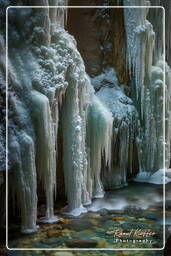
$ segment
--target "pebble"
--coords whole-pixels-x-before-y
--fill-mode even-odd
[[[96,247],[98,243],[97,241],[92,239],[88,240],[76,239],[72,239],[67,241],[66,242],[67,247],[72,248],[94,248]]]
[[[60,230],[50,230],[47,232],[47,236],[50,237],[59,237],[61,235],[62,231]]]

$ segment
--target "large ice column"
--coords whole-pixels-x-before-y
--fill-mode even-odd
[[[69,210],[74,214],[79,214],[80,212],[85,210],[82,205],[85,204],[90,203],[90,198],[87,189],[87,166],[86,143],[85,139],[86,135],[86,121],[88,102],[88,93],[87,86],[90,82],[86,75],[83,61],[76,47],[76,43],[72,36],[71,36],[63,29],[58,24],[55,30],[53,30],[51,43],[50,47],[41,46],[40,48],[35,48],[34,51],[38,57],[38,61],[43,71],[32,82],[34,88],[48,97],[50,106],[53,125],[52,123],[54,134],[55,147],[56,155],[58,145],[57,138],[59,115],[59,108],[61,111],[60,117],[62,116],[61,120],[63,141],[63,161],[64,173],[66,192],[68,199]]]
[[[65,97],[64,105],[62,110],[63,114],[63,139],[64,143],[63,152],[64,157],[63,160],[64,170],[65,184],[68,202],[69,210],[72,214],[76,215],[81,213],[84,209],[82,205],[82,194],[83,172],[83,156],[84,152],[82,150],[82,143],[84,143],[82,140],[82,121],[79,110],[78,86],[78,81],[74,78],[73,71],[69,70],[67,75],[69,83],[69,86],[66,92]]]
[[[8,59],[8,102],[9,106],[8,113],[8,159],[9,157],[8,165],[9,191],[11,193],[11,187],[15,193],[19,208],[21,212],[21,231],[24,233],[34,233],[37,229],[36,223],[37,217],[37,178],[35,158],[35,135],[29,110],[29,105],[27,105],[30,94],[30,75],[28,71],[32,70],[35,67],[29,54],[28,54],[26,59],[15,50],[11,50],[10,53],[11,61]],[[27,66],[28,70],[22,73],[22,68],[28,60]],[[9,193],[8,195],[10,199],[11,194]]]
[[[51,24],[57,24],[61,27],[64,28],[65,24],[66,26],[67,20],[67,8],[66,8],[62,6],[68,6],[68,0],[49,0],[49,6],[59,6],[59,8],[50,8],[49,10],[49,14],[51,22]],[[60,7],[61,5],[62,7]]]
[[[104,196],[104,190],[101,179],[102,159],[104,159],[104,165],[110,168],[111,164],[111,151],[112,143],[113,123],[113,119],[112,114],[100,101],[96,95],[93,95],[92,100],[89,107],[87,122],[87,138],[88,154],[89,166],[88,170],[89,182],[89,186],[88,191],[92,198],[99,198]]]
[[[21,233],[32,233],[37,231],[36,221],[37,219],[37,179],[35,161],[35,151],[33,139],[28,135],[24,132],[21,132],[16,139],[15,136],[10,146],[10,153],[13,154],[12,158],[14,158],[13,167],[15,168],[14,173],[15,181],[15,187],[17,194],[17,199],[19,207],[21,210]]]
[[[109,139],[113,141],[112,142],[111,158],[112,158],[111,162],[107,167],[103,166],[102,171],[102,180],[104,185],[106,189],[117,187],[121,187],[127,185],[127,179],[130,174],[133,175],[133,161],[135,161],[135,158],[133,158],[134,152],[137,151],[136,143],[139,139],[140,133],[139,129],[140,127],[138,116],[138,114],[135,108],[131,99],[125,95],[123,88],[118,86],[117,84],[113,84],[113,87],[102,87],[97,93],[97,95],[100,100],[108,109],[112,113],[113,119],[112,138]]]
[[[133,97],[135,97],[137,101],[137,108],[139,108],[139,112],[141,113],[143,107],[144,87],[145,77],[146,75],[148,80],[149,68],[151,67],[153,54],[154,42],[155,32],[154,34],[153,28],[150,22],[146,18],[148,12],[148,8],[131,8],[131,5],[137,5],[136,1],[124,0],[124,6],[130,6],[130,8],[125,8],[124,10],[125,26],[127,38],[127,55],[130,74],[134,78],[133,91]],[[147,5],[148,1],[141,1],[139,5]]]
[[[9,104],[10,104],[9,113],[10,120],[9,121],[9,149],[8,147],[9,153],[9,191],[12,183],[14,185],[12,190],[16,192],[18,205],[21,212],[21,231],[24,233],[31,233],[37,230],[36,222],[37,218],[37,177],[35,159],[35,148],[34,133],[30,117],[25,107],[26,107],[24,103],[11,92],[10,91]],[[16,82],[15,76],[13,74],[13,82]],[[10,118],[12,114],[13,119]]]
[[[63,56],[60,69],[64,69],[63,76],[64,74],[64,83],[68,84],[62,104],[62,123],[63,145],[63,159],[64,173],[66,192],[67,197],[68,201],[68,210],[74,215],[79,215],[81,212],[86,210],[82,205],[88,203],[89,199],[86,186],[87,165],[86,148],[85,142],[86,128],[86,120],[88,100],[87,97],[86,86],[88,82],[88,78],[86,77],[85,68],[81,57],[76,47],[74,39],[63,30],[57,32],[59,36],[58,38],[59,48],[62,44],[60,55]]]
[[[66,193],[68,201],[68,210],[74,215],[78,215],[83,211],[85,211],[84,205],[90,204],[93,197],[100,197],[104,194],[100,176],[102,159],[105,156],[105,164],[110,166],[111,152],[112,126],[113,124],[112,114],[101,104],[99,100],[94,94],[94,90],[87,75],[86,75],[84,63],[76,47],[75,40],[64,30],[58,28],[53,34],[53,40],[55,40],[55,45],[51,45],[56,49],[56,58],[60,58],[61,63],[56,66],[60,70],[60,74],[58,77],[58,81],[63,84],[67,84],[64,94],[61,107],[62,119],[63,152],[63,162],[65,183]]]
[[[165,10],[165,12],[162,7],[160,8],[150,8],[149,12],[147,17],[153,25],[156,37],[155,43],[154,54],[154,63],[158,63],[158,60],[160,60],[160,65],[163,70],[165,64],[165,84],[166,82],[165,89],[165,151],[166,153],[165,158],[166,162],[165,162],[167,170],[170,166],[170,147],[171,133],[170,135],[171,127],[170,128],[171,120],[171,114],[170,116],[171,110],[170,98],[171,94],[171,73],[169,65],[170,65],[170,36],[168,31],[169,31],[171,19],[170,20],[171,1],[151,0],[151,4],[154,5],[161,6],[159,5],[164,6]],[[163,51],[164,53],[163,36],[165,36],[166,47],[165,52],[166,64],[162,63],[161,64],[162,55]],[[164,32],[163,30],[163,25],[161,21],[165,22],[164,21],[163,16],[166,15],[165,18],[166,22],[165,24],[166,28]],[[162,33],[165,32],[165,35]]]
[[[170,152],[171,148],[171,68],[166,64],[165,68],[166,72],[166,79],[165,96],[165,118],[166,116],[165,123],[165,153],[166,151],[165,160],[166,168],[169,169],[171,161],[171,156]]]
[[[163,168],[164,162],[163,153],[164,155],[164,124],[163,120],[164,108],[163,87],[164,89],[163,78],[164,73],[163,68],[163,61],[156,63],[156,66],[151,66],[151,73],[150,78],[149,85],[146,89],[145,97],[144,102],[144,119],[145,125],[143,141],[143,161],[145,170],[153,172]]]
[[[40,71],[40,67],[37,62],[39,60],[30,52],[27,53],[27,57],[20,52],[13,51],[12,65],[10,65],[10,71],[13,70],[13,75],[10,79],[13,83],[12,91],[17,91],[17,98],[16,93],[11,93],[10,102],[15,102],[15,99],[18,98],[17,103],[15,103],[16,111],[14,111],[14,107],[10,105],[10,109],[9,113],[13,113],[10,117],[10,123],[14,122],[15,125],[12,125],[9,130],[11,141],[13,137],[12,133],[16,135],[16,140],[19,141],[19,150],[22,152],[20,160],[18,162],[23,164],[18,165],[15,172],[16,176],[16,180],[19,184],[16,189],[20,204],[22,221],[22,228],[23,232],[31,232],[36,230],[37,210],[37,188],[36,190],[37,182],[37,176],[44,188],[46,200],[46,216],[41,221],[48,222],[56,221],[57,219],[54,215],[54,209],[53,211],[56,181],[56,144],[58,121],[58,106],[56,107],[55,93],[55,88],[49,89],[43,87],[39,79],[39,75],[44,73]],[[28,215],[25,211],[25,199],[29,200],[28,208],[29,206]],[[12,167],[16,157],[12,158],[13,153],[10,149],[10,156]],[[23,189],[25,198],[20,199],[20,189]],[[43,91],[43,93],[37,91],[32,88],[32,84],[36,88]],[[21,73],[22,67],[27,66],[22,75]],[[26,134],[27,136],[20,137],[22,133]],[[51,106],[54,111],[53,116],[51,112]],[[54,120],[56,125],[52,124]],[[19,128],[22,131],[20,135]],[[32,229],[31,226],[31,220],[32,222]],[[29,140],[31,141],[29,145]]]
[[[135,104],[139,113],[142,128],[141,131],[141,143],[138,143],[141,171],[145,171],[154,172],[164,167],[164,146],[163,148],[164,142],[163,111],[164,101],[163,94],[164,90],[163,77],[164,67],[165,63],[158,58],[157,62],[154,56],[153,51],[155,43],[155,33],[152,25],[146,18],[148,11],[148,6],[145,8],[127,8],[124,10],[125,20],[125,25],[127,37],[127,50],[129,70],[132,71],[130,74],[132,81],[132,93]],[[130,5],[137,4],[136,1],[125,0],[123,5]],[[149,2],[141,1],[141,5],[148,5]],[[162,45],[157,48],[162,50]]]
[[[31,93],[32,116],[36,134],[36,163],[37,171],[44,188],[46,196],[46,217],[41,220],[47,222],[52,222],[58,219],[54,216],[54,194],[56,183],[56,161],[55,140],[53,126],[50,107],[48,98],[46,96],[35,90],[34,89]]]

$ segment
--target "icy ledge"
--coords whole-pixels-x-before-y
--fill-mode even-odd
[[[21,229],[21,233],[24,234],[29,234],[36,233],[39,227],[39,226],[34,227],[36,228],[28,229],[23,229],[25,228]]]
[[[54,223],[58,221],[59,219],[59,217],[55,216],[48,218],[47,217],[43,217],[38,220],[39,223]]]
[[[144,171],[140,172],[136,177],[134,180],[134,181],[139,182],[144,182],[156,184],[161,184],[165,183],[166,184],[170,182],[171,182],[171,169],[166,170],[166,171],[163,169],[159,169],[158,171],[152,174],[148,172]]]
[[[82,213],[86,213],[87,211],[87,209],[85,207],[81,206],[80,207],[73,210],[69,212],[71,216],[72,215],[75,216],[75,217],[81,215]]]

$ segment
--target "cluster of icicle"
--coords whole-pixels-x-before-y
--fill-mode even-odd
[[[101,101],[111,112],[113,116],[112,146],[112,159],[110,163],[102,168],[102,180],[104,185],[106,189],[118,188],[127,185],[128,175],[133,176],[133,166],[135,159],[134,153],[137,151],[140,132],[140,125],[137,111],[135,108],[131,99],[125,95],[123,88],[117,85],[113,87],[103,87],[98,91],[97,95]]]
[[[165,164],[168,169],[170,160],[170,121],[171,123],[170,114],[170,97],[168,93],[171,83],[170,69],[164,61],[163,54],[163,46],[162,44],[163,40],[158,40],[157,45],[155,45],[155,35],[152,24],[147,19],[149,8],[124,8],[125,25],[127,38],[127,46],[128,64],[132,81],[132,92],[134,96],[134,101],[139,113],[141,125],[141,138],[139,150],[140,160],[140,168],[141,172],[153,172],[164,169]],[[136,1],[124,0],[124,5],[127,6],[135,5],[139,4],[143,6],[147,6],[151,3],[148,1]],[[166,101],[166,120],[165,124],[166,128],[166,140],[164,137],[164,91],[165,89]],[[156,19],[160,16],[162,20],[163,9],[159,8],[154,10],[155,14]],[[166,142],[166,164],[164,161],[164,142]],[[163,34],[161,27],[163,26],[158,26],[161,38]],[[166,67],[166,81],[164,81],[164,71]],[[152,8],[149,12],[153,12]],[[153,22],[157,24],[157,20]],[[156,15],[157,11],[159,15]],[[164,83],[164,82],[166,82],[166,87]],[[143,176],[142,173],[139,175]],[[158,45],[160,41],[160,45]]]
[[[15,180],[15,188],[19,205],[21,209],[22,229],[22,233],[30,233],[37,230],[37,178],[45,191],[46,201],[46,216],[39,221],[50,222],[57,221],[58,217],[54,216],[54,201],[56,185],[56,161],[58,152],[57,145],[58,147],[57,137],[59,118],[59,109],[61,109],[61,116],[63,143],[63,164],[66,192],[68,203],[68,211],[74,215],[78,215],[82,212],[86,211],[85,205],[90,204],[93,197],[104,196],[103,187],[100,178],[102,155],[105,157],[107,165],[111,160],[111,139],[112,135],[113,119],[112,115],[106,107],[102,105],[94,94],[94,90],[86,73],[83,61],[76,47],[76,43],[73,37],[68,34],[63,28],[63,21],[60,22],[60,16],[63,20],[63,13],[58,13],[57,9],[51,10],[48,15],[47,9],[43,9],[45,21],[43,27],[36,26],[33,30],[33,41],[32,46],[25,51],[16,47],[9,50],[9,84],[12,83],[13,87],[9,97],[10,109],[9,120],[9,148],[11,167],[12,170],[9,179]]]
[[[112,68],[107,67],[101,74],[97,76],[92,79],[92,83],[95,88],[99,88],[96,94],[102,104],[112,113],[113,119],[113,126],[111,138],[112,140],[112,150],[111,148],[112,155],[110,160],[107,164],[103,165],[105,158],[103,160],[102,165],[101,176],[102,182],[105,188],[109,189],[121,187],[127,185],[127,180],[129,175],[132,176],[136,170],[133,171],[134,162],[138,160],[138,155],[135,161],[135,154],[139,145],[140,125],[137,111],[131,99],[125,95],[125,91],[126,85],[120,85],[117,78],[116,71]]]
[[[171,141],[171,68],[166,64],[165,69],[166,75],[166,79],[165,96],[165,164],[167,169],[169,169],[170,165],[171,153],[170,155]]]
[[[9,166],[12,170],[9,176],[9,183],[15,183],[15,190],[19,207],[21,209],[22,233],[31,233],[37,231],[37,177],[45,190],[46,204],[46,212],[45,217],[39,220],[43,222],[53,222],[59,220],[54,214],[54,198],[56,186],[56,165],[57,143],[58,117],[58,108],[61,103],[63,94],[68,85],[67,81],[63,83],[63,78],[60,74],[61,68],[63,69],[62,62],[55,56],[57,49],[49,46],[53,44],[51,41],[51,35],[53,32],[52,24],[57,21],[60,22],[55,25],[60,27],[64,26],[64,8],[54,8],[50,9],[44,7],[41,11],[44,22],[42,26],[35,27],[33,33],[33,47],[29,47],[24,51],[19,47],[10,48],[8,65],[9,69],[8,76],[8,83],[13,85],[9,90]],[[59,3],[55,1],[53,4],[63,5],[64,3],[60,1]],[[62,52],[59,57],[62,59],[65,52]]]

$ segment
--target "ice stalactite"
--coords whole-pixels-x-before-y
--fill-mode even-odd
[[[57,139],[59,107],[62,101],[62,97],[66,84],[60,82],[60,77],[54,75],[57,62],[54,54],[55,50],[49,46],[52,41],[53,25],[63,26],[65,9],[51,8],[52,13],[48,8],[40,9],[40,16],[43,18],[40,20],[36,8],[33,14],[30,9],[24,10],[10,10],[10,18],[14,19],[17,17],[28,17],[30,14],[35,15],[35,20],[31,15],[30,22],[35,25],[28,39],[28,45],[31,44],[27,49],[27,53],[22,49],[25,49],[20,38],[27,38],[28,26],[22,34],[10,32],[17,28],[9,29],[9,42],[14,41],[13,45],[10,43],[9,57],[11,61],[11,65],[9,65],[9,71],[13,75],[10,81],[13,85],[11,89],[13,92],[9,101],[11,105],[10,106],[18,104],[19,108],[15,112],[11,107],[10,109],[12,124],[9,128],[10,140],[12,143],[9,147],[11,157],[15,145],[18,149],[15,153],[16,158],[13,158],[11,168],[14,172],[15,179],[18,186],[16,186],[16,192],[21,210],[22,224],[22,232],[34,232],[37,228],[36,224],[37,218],[37,176],[44,189],[46,200],[46,216],[40,221],[49,222],[57,221],[57,217],[54,216],[54,201],[56,185],[56,167]],[[52,1],[54,5],[58,4],[62,5],[67,3],[56,1]],[[49,5],[48,1],[43,1],[41,5]],[[22,24],[19,20],[18,25],[22,31]],[[60,63],[57,74],[60,73]],[[17,47],[16,40],[21,47]],[[27,116],[29,121],[25,125]],[[21,129],[22,133],[18,131]]]
[[[63,160],[65,184],[68,201],[68,208],[74,215],[78,215],[85,210],[82,205],[87,203],[88,197],[86,189],[86,183],[87,161],[85,145],[86,127],[86,109],[88,105],[86,95],[86,83],[88,83],[83,62],[79,53],[76,48],[75,40],[63,29],[58,25],[52,33],[51,44],[47,47],[43,46],[39,48],[35,47],[34,52],[38,55],[40,67],[44,70],[39,77],[32,82],[35,89],[46,95],[49,99],[53,122],[54,127],[49,128],[49,131],[54,130],[54,140],[56,145],[55,149],[57,152],[57,136],[59,116],[59,106],[62,111],[62,119],[63,153]],[[47,110],[43,112],[46,114]],[[39,118],[42,120],[43,116]],[[42,129],[40,133],[42,135]]]
[[[139,139],[140,127],[138,116],[138,114],[135,108],[131,99],[125,95],[124,90],[124,86],[119,86],[115,71],[113,69],[108,70],[107,74],[108,75],[104,74],[103,85],[100,90],[96,94],[100,101],[102,105],[102,102],[107,109],[112,113],[113,123],[112,132],[110,135],[110,140],[112,143],[111,155],[111,159],[110,163],[102,168],[102,180],[104,185],[106,189],[117,187],[121,187],[127,185],[128,173],[132,174],[133,164],[133,157],[134,151],[137,151],[136,145],[136,141]],[[102,74],[99,78],[102,79]],[[97,77],[96,80],[99,80]]]
[[[15,162],[13,162],[13,167],[15,168],[14,172],[15,178],[15,187],[17,195],[19,208],[21,209],[21,233],[32,233],[37,231],[37,227],[36,223],[37,219],[37,184],[35,160],[35,152],[34,143],[31,137],[23,132],[17,136],[18,140],[13,141],[10,146],[10,152],[13,153],[13,158],[15,158]]]
[[[31,119],[28,111],[27,110],[27,96],[25,97],[25,101],[22,100],[24,96],[23,91],[27,92],[25,95],[29,94],[29,82],[27,85],[28,80],[28,73],[20,79],[20,72],[16,70],[22,63],[22,59],[18,54],[16,59],[9,63],[9,109],[8,113],[9,117],[9,166],[9,181],[11,181],[9,185],[9,192],[10,190],[10,186],[13,182],[13,177],[15,181],[14,189],[16,193],[17,197],[17,201],[21,212],[21,231],[24,233],[31,233],[37,230],[36,222],[37,218],[37,178],[35,162],[35,145],[34,141],[35,137],[34,131]],[[16,52],[15,51],[10,53],[15,56]],[[13,87],[11,87],[11,83],[13,83]]]
[[[150,71],[149,68],[151,67],[153,54],[154,42],[155,32],[154,34],[153,28],[150,22],[146,18],[148,12],[148,8],[131,8],[131,5],[136,5],[136,1],[124,0],[124,6],[130,6],[130,8],[125,8],[124,10],[125,26],[127,38],[127,55],[129,71],[131,76],[134,77],[134,82],[133,86],[134,88],[132,93],[138,103],[137,104],[140,114],[143,108],[144,96],[144,84],[145,76],[149,76],[148,75]],[[140,5],[147,5],[147,1],[141,1]]]
[[[171,149],[171,68],[166,64],[165,68],[166,74],[166,79],[165,96],[165,122],[166,120],[165,127],[165,154],[166,152],[165,158],[166,162],[165,162],[167,170],[168,168],[169,170],[171,159],[170,161],[171,157],[170,151]]]
[[[51,22],[51,24],[56,24],[57,22],[59,26],[60,25],[63,29],[67,23],[67,8],[63,7],[64,6],[68,7],[68,0],[48,0],[49,4],[47,5],[52,6],[63,6],[59,8],[50,8],[49,11],[50,14],[49,14]]]
[[[8,89],[13,91],[11,92],[9,100],[10,104],[9,113],[11,113],[9,118],[12,122],[10,120],[9,133],[10,143],[9,147],[10,155],[10,160],[12,155],[17,155],[13,158],[11,170],[14,169],[14,173],[17,186],[15,186],[17,196],[21,210],[22,224],[22,232],[29,233],[33,232],[38,229],[36,225],[37,217],[37,176],[40,177],[42,184],[43,184],[46,196],[46,206],[47,208],[45,221],[49,222],[58,220],[54,216],[53,212],[54,198],[54,192],[56,181],[56,160],[54,136],[53,126],[49,101],[46,96],[32,88],[32,84],[36,87],[37,83],[34,75],[39,73],[38,70],[39,66],[35,60],[31,52],[27,52],[27,62],[23,53],[11,50],[10,56],[13,56],[9,70],[10,74],[12,73],[9,81],[13,83],[13,87]],[[28,69],[21,77],[21,71],[26,63]],[[18,152],[13,153],[15,145]]]
[[[164,115],[163,108],[163,68],[163,62],[157,62],[156,66],[152,66],[151,69],[150,78],[148,86],[145,91],[144,106],[144,119],[143,117],[144,125],[144,129],[142,135],[143,140],[141,157],[142,163],[142,170],[145,171],[154,172],[160,169],[163,169],[164,160],[163,156],[164,152],[164,140],[163,113]]]
[[[16,182],[16,192],[21,210],[22,224],[22,232],[29,233],[36,231],[37,211],[37,180],[41,183],[46,199],[46,216],[41,221],[52,222],[58,219],[54,214],[54,201],[56,194],[56,174],[59,170],[56,164],[58,156],[59,136],[62,143],[61,157],[63,162],[61,170],[64,180],[69,213],[76,216],[87,210],[86,205],[90,204],[93,198],[103,197],[105,189],[109,189],[127,185],[128,176],[133,174],[133,166],[137,152],[140,171],[155,171],[162,168],[163,124],[161,120],[162,113],[163,87],[163,69],[164,63],[158,58],[154,63],[153,52],[155,35],[151,23],[146,20],[148,9],[134,9],[130,8],[124,10],[127,39],[127,52],[131,81],[132,94],[133,100],[126,96],[124,90],[125,86],[118,85],[116,74],[113,68],[104,70],[104,73],[92,79],[92,83],[97,91],[95,92],[85,71],[85,66],[73,37],[67,33],[64,27],[67,15],[67,8],[46,8],[39,10],[10,10],[9,15],[9,57],[11,61],[9,67],[11,88],[10,101],[10,122],[9,133],[10,143],[9,148],[11,165],[10,170]],[[43,6],[50,6],[67,5],[67,1],[42,0],[36,2]],[[167,95],[167,109],[168,125],[170,125],[170,99]],[[166,133],[167,141],[167,155],[169,155],[170,139],[169,129]],[[24,28],[22,22],[24,18],[29,21]],[[170,71],[168,68],[167,79],[167,85],[170,80]],[[125,0],[124,5],[132,5],[132,1]],[[58,127],[60,123],[61,133],[58,135]],[[141,1],[144,6],[146,1]]]
[[[63,109],[63,139],[64,143],[63,150],[64,148],[63,154],[63,158],[64,172],[66,191],[68,202],[68,210],[74,215],[79,215],[82,211],[86,211],[82,205],[82,186],[83,182],[84,160],[84,153],[82,150],[82,143],[84,143],[82,136],[82,120],[80,114],[78,92],[78,82],[75,78],[72,71],[71,74],[68,70],[68,76],[69,86],[66,91],[64,104]]]
[[[85,205],[90,204],[93,197],[98,197],[104,194],[100,178],[102,158],[105,154],[106,165],[110,163],[111,155],[112,120],[112,115],[100,102],[94,94],[94,90],[89,79],[86,74],[83,61],[76,47],[76,43],[73,37],[69,35],[66,31],[58,27],[53,33],[52,37],[53,39],[51,46],[55,52],[54,55],[56,60],[60,60],[60,64],[55,64],[58,71],[56,74],[56,81],[58,86],[57,91],[61,91],[63,88],[63,97],[61,106],[62,120],[63,152],[63,162],[66,193],[68,201],[68,209],[72,215],[79,215],[81,212],[86,211]]]
[[[46,217],[40,220],[46,222],[52,222],[57,220],[57,217],[54,216],[54,193],[56,185],[56,158],[55,143],[53,126],[51,112],[48,98],[46,96],[35,90],[31,91],[31,100],[32,116],[36,134],[36,167],[45,191],[46,197]]]
[[[141,131],[141,139],[142,141],[139,145],[139,151],[141,171],[147,171],[154,172],[163,167],[163,146],[164,141],[163,134],[162,118],[163,102],[163,70],[159,67],[152,67],[155,34],[151,23],[146,18],[148,11],[148,7],[146,8],[139,8],[135,9],[131,8],[127,8],[124,10],[126,31],[127,35],[127,51],[129,62],[129,68],[132,72],[132,94],[139,113],[142,128]],[[130,0],[125,0],[123,5],[134,5]],[[156,112],[156,104],[159,106],[158,113]],[[146,1],[140,4],[147,5]]]
[[[36,221],[37,219],[37,177],[35,159],[35,141],[34,143],[35,136],[31,120],[29,114],[26,109],[26,104],[21,101],[23,91],[19,82],[18,78],[11,65],[10,64],[9,77],[9,82],[13,81],[14,86],[13,90],[12,88],[10,88],[9,99],[9,150],[10,155],[9,166],[9,180],[10,184],[14,184],[13,190],[16,192],[18,205],[21,212],[21,231],[24,233],[31,233],[37,231]],[[17,93],[14,93],[14,88]],[[10,185],[9,186],[9,192],[10,190]]]
[[[68,34],[64,31],[58,31],[59,37],[58,46],[59,48],[61,44],[63,49],[60,54],[66,58],[63,58],[62,67],[67,67],[64,73],[64,81],[68,84],[63,101],[62,106],[63,152],[64,177],[65,177],[66,192],[68,201],[68,210],[74,215],[78,215],[82,212],[86,211],[83,205],[91,204],[92,195],[89,190],[89,184],[91,183],[89,175],[87,171],[88,162],[86,148],[86,126],[88,110],[88,107],[90,103],[90,94],[89,90],[93,90],[89,80],[85,72],[85,67],[82,59],[76,47],[75,40]],[[64,65],[64,61],[68,65]]]
[[[171,136],[170,132],[171,128],[170,129],[171,119],[171,101],[170,97],[171,93],[171,70],[169,66],[170,64],[170,37],[168,32],[170,27],[170,20],[169,15],[171,7],[171,2],[164,1],[158,0],[157,1],[151,0],[152,5],[163,6],[165,9],[165,13],[163,9],[164,8],[150,8],[149,13],[147,17],[153,25],[156,37],[155,43],[154,56],[154,63],[158,63],[159,59],[160,61],[160,65],[163,70],[165,64],[165,119],[165,153],[166,151],[165,159],[165,163],[167,170],[170,166],[170,144]],[[166,25],[165,34],[165,43],[166,41],[165,49],[165,53],[166,63],[161,63],[162,56],[162,52],[164,52],[164,46],[162,42],[164,42],[163,37],[163,27],[161,21],[163,20],[164,12],[165,14],[165,27]]]
[[[90,104],[88,112],[87,128],[88,162],[88,166],[89,186],[88,190],[92,198],[100,198],[104,196],[104,190],[103,185],[101,180],[102,160],[104,158],[105,166],[111,166],[111,151],[112,143],[113,123],[113,119],[112,114],[100,101],[96,95],[92,95],[92,101]]]

